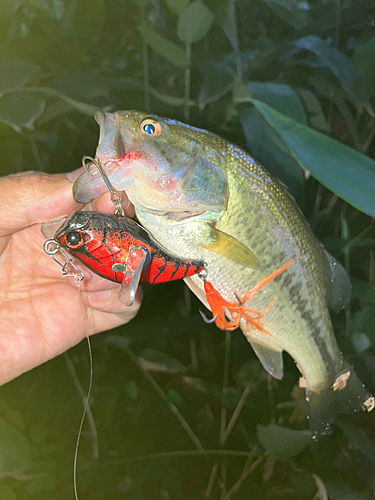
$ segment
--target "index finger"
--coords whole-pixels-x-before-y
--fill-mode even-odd
[[[82,207],[82,205],[75,201],[72,192],[72,183],[65,174],[49,174],[37,172],[24,172],[0,178],[0,217],[1,221],[0,236],[8,235],[18,231],[34,224],[58,218]]]

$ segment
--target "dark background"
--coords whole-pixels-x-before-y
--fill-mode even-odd
[[[31,170],[62,172],[79,168],[82,155],[94,155],[99,131],[92,115],[96,109],[145,109],[214,131],[250,151],[289,187],[320,241],[342,262],[352,276],[353,292],[350,307],[332,317],[339,345],[369,389],[375,390],[375,240],[373,220],[375,201],[364,194],[367,188],[365,168],[375,173],[374,165],[358,154],[349,166],[343,143],[371,157],[374,153],[375,12],[371,1],[207,0],[205,4],[183,0],[0,0],[0,174]],[[198,301],[181,282],[144,288],[144,302],[140,313],[129,325],[92,338],[94,377],[89,416],[84,427],[78,462],[79,499],[149,499],[156,500],[225,499],[358,500],[375,498],[375,415],[360,414],[339,419],[333,436],[313,445],[309,435],[297,371],[292,360],[285,354],[285,377],[280,383],[268,378],[240,331],[226,334],[201,320]],[[73,467],[74,449],[89,375],[88,346],[85,342],[65,354],[0,388],[0,499],[73,499]],[[333,138],[322,163],[318,145],[311,144],[312,128]],[[301,139],[304,149],[297,151],[278,132],[289,116],[289,131]],[[273,126],[253,98],[280,112]],[[345,168],[357,168],[357,185],[345,182]],[[222,426],[233,417],[233,427],[224,440]]]

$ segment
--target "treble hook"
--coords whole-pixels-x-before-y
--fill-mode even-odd
[[[111,195],[111,200],[115,206],[115,215],[124,216],[124,211],[121,205],[121,194],[114,189],[98,158],[93,159],[92,157],[88,156],[84,156],[82,159],[82,164],[85,169],[87,174],[89,175],[89,170],[86,161],[89,161],[94,164],[102,177]]]
[[[71,276],[75,278],[76,284],[80,283],[84,278],[84,274],[74,263],[69,256],[65,253],[61,247],[60,243],[53,239],[48,239],[44,244],[44,250],[62,269],[63,277],[67,277]],[[53,256],[59,252],[61,253],[65,260],[65,264],[62,264]],[[69,270],[68,265],[72,266],[75,271]]]

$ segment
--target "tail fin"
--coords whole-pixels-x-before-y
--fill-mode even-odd
[[[351,365],[343,360],[340,372],[337,375],[332,385],[319,392],[315,392],[307,389],[306,394],[310,409],[309,423],[313,439],[315,440],[324,435],[332,433],[331,426],[337,414],[346,413],[351,413],[361,411],[371,412],[375,406],[375,399],[356,375]]]

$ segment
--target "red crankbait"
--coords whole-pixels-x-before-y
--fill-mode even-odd
[[[87,211],[88,212],[79,211],[72,214],[56,232],[54,238],[59,244],[78,260],[95,273],[105,278],[123,284],[119,296],[120,300],[126,304],[133,304],[139,282],[152,284],[166,282],[184,278],[201,272],[205,266],[203,262],[178,259],[159,246],[152,238],[147,231],[134,221],[121,215],[111,215]]]

